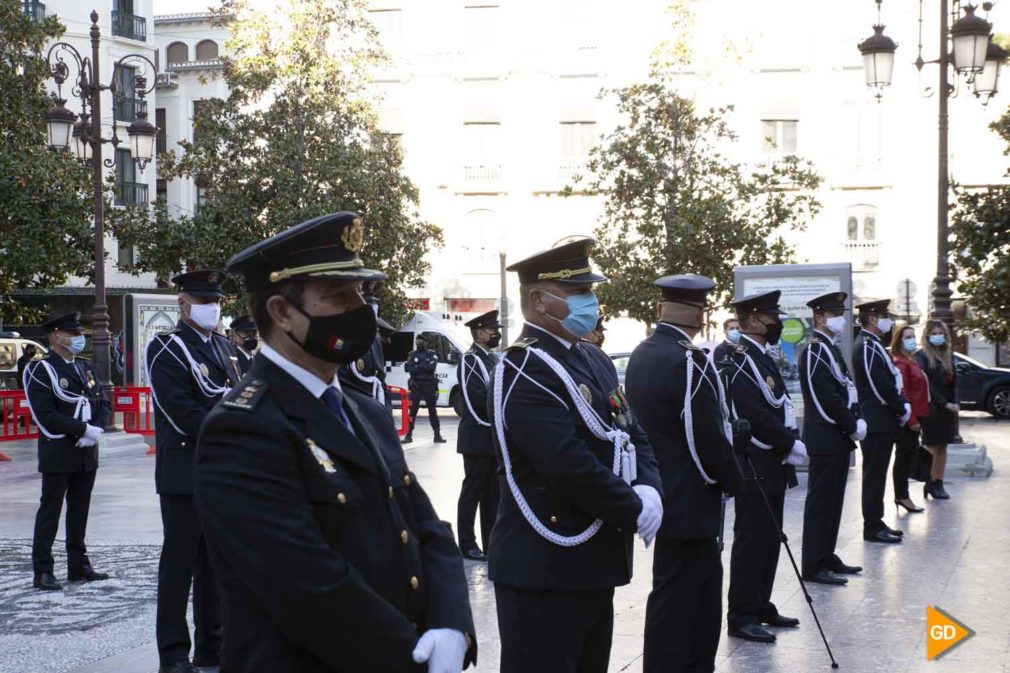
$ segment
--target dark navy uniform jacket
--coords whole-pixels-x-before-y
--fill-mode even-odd
[[[840,350],[829,336],[815,330],[809,342],[799,355],[799,374],[804,404],[804,413],[802,437],[809,454],[831,454],[848,452],[856,447],[850,435],[856,432],[858,420],[861,416],[858,401],[850,402],[846,384],[839,380],[839,376],[852,381],[847,364]],[[837,368],[833,371],[832,358]]]
[[[253,359],[253,355],[247,352],[244,348],[234,347],[234,343],[233,345],[237,359],[237,364],[240,375],[243,376],[247,373],[251,365]]]
[[[607,398],[617,387],[617,376],[610,358],[597,349],[578,344],[569,349],[549,333],[527,324],[518,342],[505,353],[503,391],[509,391],[504,410],[505,435],[516,482],[534,514],[553,532],[567,537],[579,534],[599,518],[604,524],[587,542],[569,548],[552,543],[535,531],[520,510],[503,476],[501,486],[501,498],[489,550],[489,574],[492,581],[522,588],[566,591],[610,588],[628,583],[632,576],[632,543],[642,505],[639,497],[623,479],[613,473],[613,443],[597,439],[585,425],[560,377],[529,348],[539,348],[561,363],[601,418],[613,426],[615,414]],[[637,484],[651,485],[662,495],[660,475],[647,438],[637,423],[631,421],[628,430],[637,451]],[[499,465],[504,469],[497,433],[494,439]],[[489,416],[494,423],[494,394],[489,397]],[[522,368],[522,376],[508,362]]]
[[[82,448],[75,446],[89,424],[103,429],[111,416],[111,404],[101,393],[99,383],[91,362],[78,358],[69,363],[53,350],[43,360],[50,365],[55,373],[56,385],[69,396],[83,395],[90,401],[92,419],[86,422],[75,416],[77,404],[60,400],[54,393],[51,379],[41,360],[35,360],[26,367],[24,379],[27,383],[25,393],[36,423],[40,429],[38,440],[38,471],[51,473],[91,471],[98,467],[98,446]],[[65,437],[47,438],[46,433]]]
[[[775,361],[759,344],[742,334],[740,342],[731,354],[732,362],[728,369],[729,393],[735,416],[750,421],[752,438],[765,447],[761,447],[752,440],[749,450],[749,455],[754,467],[755,476],[743,455],[737,455],[745,478],[744,487],[747,492],[758,492],[758,485],[754,477],[761,479],[765,492],[784,492],[786,488],[786,474],[794,471],[791,466],[782,466],[782,460],[788,456],[799,432],[786,426],[786,403],[777,408],[768,403],[761,388],[761,383],[768,386],[772,396],[777,399],[788,394],[785,382]],[[754,362],[760,382],[756,379],[747,358]]]
[[[252,673],[260,671],[386,673],[424,671],[410,659],[418,637],[427,629],[451,628],[465,633],[470,645],[467,661],[476,661],[475,636],[462,560],[449,525],[440,521],[423,489],[409,470],[398,438],[384,407],[353,388],[343,388],[344,410],[354,429],[353,433],[296,379],[259,353],[249,374],[207,418],[198,444],[195,474],[195,497],[222,596],[223,621],[227,626],[221,670]]]
[[[490,394],[491,378],[498,360],[495,355],[475,343],[463,356],[457,375],[459,387],[465,397],[463,401],[463,411],[459,425],[457,445],[457,452],[461,454],[493,456],[495,451],[488,413],[488,399]],[[483,377],[486,372],[487,380]]]
[[[864,330],[856,340],[853,350],[853,364],[861,412],[868,425],[868,434],[877,433],[895,433],[898,429],[898,421],[904,414],[906,400],[898,389],[891,359],[879,337]]]
[[[420,384],[428,384],[436,382],[436,371],[438,360],[436,353],[429,348],[428,350],[415,350],[410,352],[407,357],[404,367],[412,382]]]
[[[384,404],[388,410],[392,411],[391,396],[385,388],[386,373],[385,368],[385,359],[381,341],[377,336],[368,352],[356,361],[340,368],[338,375],[341,383],[354,387]]]
[[[629,360],[626,379],[630,404],[646,433],[659,464],[664,490],[664,517],[658,536],[688,540],[713,539],[719,535],[722,493],[736,494],[740,489],[740,471],[734,458],[732,445],[724,433],[723,414],[717,394],[718,376],[704,351],[693,346],[685,333],[671,325],[660,323],[654,333],[636,347]],[[698,367],[705,367],[705,377],[695,368],[692,385],[696,392],[691,400],[694,441],[698,457],[705,471],[717,483],[710,485],[705,482],[690,453],[687,441],[684,412],[689,354]]]
[[[183,350],[186,349],[209,384],[219,389],[233,387],[239,379],[233,346],[224,336],[212,332],[210,343],[205,343],[197,331],[180,321],[176,329],[158,334],[149,342],[145,355],[145,359],[153,395],[156,429],[156,454],[155,477],[157,493],[167,495],[193,495],[192,470],[196,441],[202,424],[208,413],[221,398],[224,392],[208,396],[201,386]],[[182,346],[173,340],[172,335],[182,341]]]

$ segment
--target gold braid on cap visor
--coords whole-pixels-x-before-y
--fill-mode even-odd
[[[564,269],[556,272],[542,273],[538,274],[538,280],[567,279],[573,276],[592,272],[591,266],[579,269]]]
[[[315,275],[333,271],[348,270],[353,270],[362,268],[363,264],[358,257],[351,260],[340,262],[329,262],[283,269],[279,271],[270,272],[269,279],[272,284],[295,276],[306,275]]]

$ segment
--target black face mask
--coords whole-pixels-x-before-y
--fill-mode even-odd
[[[780,320],[766,326],[766,332],[764,336],[768,345],[776,345],[780,340],[783,329],[783,324]]]
[[[488,346],[493,349],[497,347],[500,344],[502,336],[500,333],[496,332],[489,337],[488,342]]]
[[[416,348],[418,351],[422,351],[422,352],[427,350],[427,344],[423,342],[416,344]]]
[[[242,347],[247,351],[252,352],[257,348],[258,344],[258,338],[254,336],[250,336],[245,338],[242,342]]]
[[[304,342],[299,344],[307,353],[325,361],[338,364],[346,364],[354,361],[366,353],[374,341],[377,328],[376,316],[371,307],[366,304],[346,313],[330,316],[314,316],[307,314],[301,306],[291,304],[310,321]]]

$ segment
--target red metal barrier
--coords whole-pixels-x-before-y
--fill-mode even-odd
[[[150,388],[146,387],[118,387],[114,389],[113,408],[114,413],[123,413],[123,431],[149,436],[154,435],[152,406]]]
[[[398,431],[398,436],[405,437],[409,430],[409,418],[410,404],[409,391],[403,388],[394,386],[386,386],[387,394],[399,395],[400,399],[401,425]]]
[[[38,432],[33,423],[30,410],[23,390],[11,390],[9,391],[0,391],[0,414],[2,414],[2,427],[0,427],[0,441],[10,441],[22,439],[30,439],[38,437]],[[0,460],[11,460],[4,453]]]

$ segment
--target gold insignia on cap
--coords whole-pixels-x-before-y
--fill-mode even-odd
[[[587,385],[583,383],[579,385],[579,390],[583,398],[587,403],[592,404],[592,395],[590,390]]]
[[[208,277],[208,281],[213,284],[218,284],[221,280],[221,275],[215,272],[216,273],[211,273]]]
[[[336,471],[332,460],[327,453],[323,450],[311,439],[306,439],[306,443],[313,455],[326,473],[335,473]]]
[[[355,218],[351,224],[345,228],[341,235],[341,239],[346,249],[351,252],[358,252],[363,248],[364,234],[364,227],[361,218]]]
[[[585,246],[584,255],[587,258],[591,256],[594,248],[594,245],[591,243],[589,243]]]
[[[67,379],[62,377],[59,381],[59,385],[63,388],[68,388],[69,383]]]

